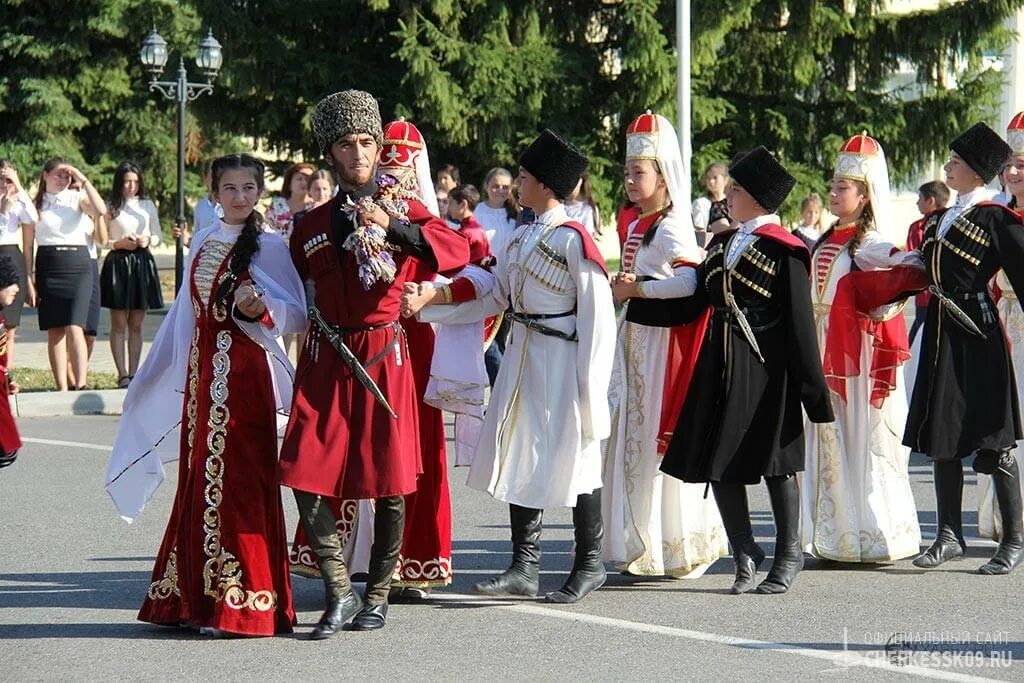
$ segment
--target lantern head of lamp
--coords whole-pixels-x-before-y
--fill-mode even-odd
[[[163,38],[158,34],[154,28],[149,35],[145,38],[140,51],[140,59],[145,70],[150,74],[151,78],[155,79],[162,73],[168,59],[167,45]]]
[[[199,44],[196,60],[196,64],[208,81],[212,81],[217,75],[223,62],[222,46],[214,37],[211,29],[207,36]]]

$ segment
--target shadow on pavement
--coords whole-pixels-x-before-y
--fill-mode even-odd
[[[25,608],[123,609],[138,609],[141,605],[150,580],[150,573],[141,571],[114,571],[110,572],[91,572],[0,574],[0,582],[17,585],[0,585],[0,609]]]

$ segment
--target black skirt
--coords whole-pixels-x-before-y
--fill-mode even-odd
[[[18,279],[19,291],[11,305],[4,307],[3,312],[7,327],[16,328],[20,325],[20,321],[27,294],[27,281],[23,253],[20,246],[13,245],[0,245],[0,256],[6,256],[11,259],[19,275]]]
[[[88,318],[94,280],[92,261],[87,247],[83,246],[38,246],[36,256],[36,285],[38,300],[38,313],[40,330],[76,325],[85,328]]]
[[[105,258],[100,276],[101,300],[103,308],[117,310],[142,310],[163,308],[163,301],[159,277],[155,261],[149,250],[144,247],[134,250],[113,250]]]

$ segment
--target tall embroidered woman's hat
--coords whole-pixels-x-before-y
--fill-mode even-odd
[[[1007,127],[1007,141],[1014,155],[1024,155],[1024,111],[1018,113],[1012,118]]]
[[[438,215],[437,199],[432,182],[426,144],[421,133],[413,123],[401,118],[387,124],[383,130],[383,144],[379,155],[377,171],[395,177],[404,188],[416,194],[433,214]]]

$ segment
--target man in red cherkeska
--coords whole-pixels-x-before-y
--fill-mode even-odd
[[[292,256],[300,276],[306,282],[311,325],[296,373],[295,397],[281,455],[282,484],[293,489],[301,518],[326,586],[327,608],[310,638],[327,639],[351,619],[348,630],[371,630],[385,626],[388,593],[401,546],[404,515],[403,497],[417,489],[416,476],[422,471],[415,388],[403,327],[399,323],[399,301],[404,282],[422,265],[433,271],[459,268],[469,260],[468,242],[394,183],[375,177],[376,164],[383,137],[378,104],[370,94],[349,89],[329,96],[318,104],[311,120],[321,151],[339,179],[339,193],[332,201],[309,212],[296,227],[291,240]],[[352,590],[330,504],[331,498],[376,500],[375,526],[364,602]]]

